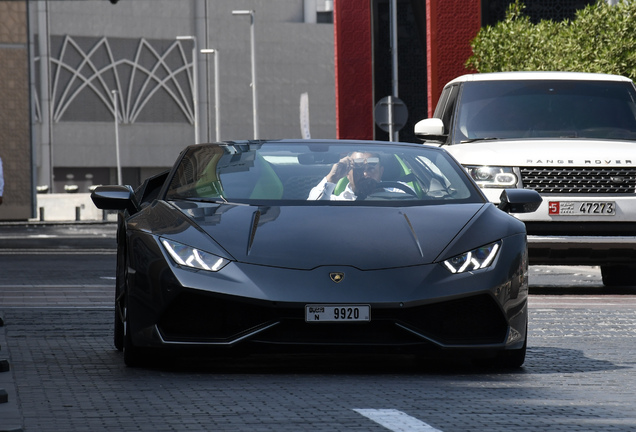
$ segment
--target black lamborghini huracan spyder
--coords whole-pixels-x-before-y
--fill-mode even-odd
[[[521,367],[525,358],[527,334],[528,265],[525,224],[509,214],[535,211],[542,198],[534,191],[513,189],[503,193],[498,207],[489,202],[464,170],[445,150],[427,145],[365,141],[317,140],[274,140],[199,144],[185,148],[171,170],[146,180],[136,191],[127,186],[100,186],[91,194],[96,207],[119,211],[115,309],[115,347],[124,351],[125,364],[137,365],[154,356],[184,348],[207,349],[225,354],[260,352],[264,350],[303,352],[410,353],[427,356],[462,355],[505,367]]]

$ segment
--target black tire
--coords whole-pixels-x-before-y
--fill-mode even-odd
[[[602,280],[604,285],[609,287],[622,286],[636,286],[636,266],[626,265],[602,265],[601,270]]]
[[[497,359],[497,367],[504,369],[518,369],[524,364],[527,350],[527,335],[522,348],[515,350],[508,350],[500,353]]]
[[[504,369],[516,369],[521,368],[525,361],[527,351],[528,331],[527,317],[526,316],[525,336],[524,340],[523,345],[520,349],[512,350],[506,350],[500,353],[497,358],[497,367]]]
[[[124,325],[120,317],[117,301],[115,305],[114,318],[114,344],[115,348],[119,351],[123,351],[124,345]]]
[[[133,343],[128,321],[128,311],[126,307],[124,311],[123,351],[125,364],[130,367],[135,367],[144,366],[148,360],[147,350],[144,349],[137,346]]]
[[[122,220],[120,223],[117,234],[117,254],[116,277],[116,285],[114,307],[115,307],[114,316],[114,332],[113,339],[114,345],[117,350],[122,351],[124,343],[124,322],[123,311],[125,306],[123,303],[123,296],[127,289],[127,278],[126,269],[127,265],[126,250],[126,240]]]
[[[526,333],[523,345],[520,349],[510,350],[505,350],[498,353],[494,359],[476,359],[472,361],[478,367],[502,369],[517,369],[521,368],[525,361],[527,350],[528,331],[526,325]]]

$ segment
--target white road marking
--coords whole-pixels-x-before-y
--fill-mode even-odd
[[[366,417],[388,429],[394,432],[441,432],[440,430],[436,429],[429,425],[398,410],[392,409],[352,409],[356,412]]]

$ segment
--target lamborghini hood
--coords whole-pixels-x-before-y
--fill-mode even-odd
[[[477,221],[485,218],[510,217],[489,204],[481,204],[435,205],[419,207],[297,206],[259,206],[202,204],[182,210],[198,228],[208,235],[236,261],[252,264],[300,269],[310,269],[325,265],[352,266],[361,269],[380,269],[427,264],[436,261],[442,252],[449,253],[449,245],[456,245],[457,253],[462,253],[461,247],[476,247],[498,239],[498,232],[484,232],[483,223],[477,223],[481,227],[471,228]]]

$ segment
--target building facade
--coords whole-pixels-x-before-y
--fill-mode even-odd
[[[400,140],[411,140],[414,121],[431,114],[444,83],[468,71],[463,67],[470,53],[470,42],[483,24],[491,24],[501,19],[510,0],[185,0],[120,0],[113,4],[107,0],[0,0],[0,156],[5,164],[5,202],[0,208],[0,220],[24,220],[37,216],[37,193],[88,192],[93,185],[121,183],[137,186],[145,177],[167,169],[185,145],[201,141],[252,139],[258,130],[258,138],[325,138],[388,139],[388,135],[375,124],[374,111],[377,103],[392,91],[390,27],[393,4],[397,7],[398,90],[409,111],[408,121],[400,133]],[[532,0],[528,9],[533,19],[568,18],[592,0]],[[253,110],[252,63],[254,67],[258,110]]]
[[[28,52],[28,43],[26,2],[0,1],[0,158],[2,158],[5,183],[3,198],[3,203],[0,207],[0,220],[30,218],[33,206],[32,185],[34,181],[34,174],[32,170],[32,152],[30,134]]]
[[[331,23],[318,22],[319,9],[314,2],[281,0],[258,0],[226,2],[209,0],[123,0],[114,5],[105,0],[30,2],[29,14],[33,57],[34,140],[38,149],[38,186],[52,185],[54,193],[74,185],[84,192],[93,184],[117,183],[115,167],[120,166],[124,184],[136,185],[145,177],[170,166],[182,148],[195,142],[195,126],[200,143],[220,139],[253,139],[253,112],[251,82],[251,21],[249,16],[233,15],[233,10],[254,10],[254,32],[260,138],[301,137],[299,108],[301,95],[307,92],[311,136],[335,138],[333,55],[333,28]],[[203,54],[200,49],[214,49],[214,53]],[[116,141],[119,145],[119,165],[116,159]],[[215,106],[216,90],[220,107]],[[306,15],[305,8],[314,8]],[[115,111],[119,121],[115,126]]]

